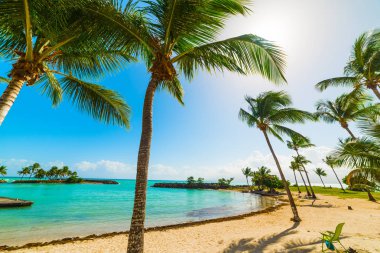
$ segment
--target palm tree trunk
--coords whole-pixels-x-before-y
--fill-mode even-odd
[[[250,187],[248,179],[248,175],[246,178],[246,179],[248,187]]]
[[[353,134],[351,130],[347,127],[343,128],[346,130],[353,139],[356,139],[355,135]]]
[[[14,103],[25,81],[21,78],[16,77],[18,76],[14,76],[10,82],[0,98],[0,126],[1,126],[10,109]]]
[[[144,249],[144,229],[146,206],[146,192],[148,176],[148,172],[150,153],[151,143],[153,128],[152,122],[153,120],[153,104],[154,94],[159,82],[153,75],[147,88],[145,96],[143,111],[142,133],[141,134],[140,144],[138,156],[137,169],[134,205],[129,234],[127,253],[143,253]]]
[[[298,189],[298,193],[301,193],[297,180],[295,170],[293,170],[295,179],[296,185]]]
[[[283,183],[288,196],[291,208],[293,213],[293,218],[291,219],[295,222],[300,222],[301,220],[298,214],[298,211],[294,201],[293,197],[291,193],[287,182],[281,168],[280,164],[271,144],[267,134],[265,130],[263,130],[263,133],[265,137],[266,141],[274,159],[278,169]]]
[[[378,99],[380,99],[380,93],[376,86],[372,88],[371,89]]]
[[[307,192],[307,196],[311,196],[310,192],[309,191],[308,187],[300,170],[299,171],[299,172],[301,176],[303,182],[305,186]]]
[[[321,176],[319,176],[324,188],[325,188],[325,185],[323,181]]]
[[[308,176],[308,173],[304,165],[302,163],[302,167],[305,172],[306,177],[311,191],[311,194],[312,198],[316,199],[316,196],[312,187],[310,180]],[[298,150],[296,150],[297,155],[299,156]]]
[[[345,192],[345,190],[340,180],[335,171],[333,167],[330,168],[333,170],[333,171],[340,185],[342,190]]]
[[[367,190],[368,197],[370,201],[376,202],[376,200],[373,196],[369,190]]]

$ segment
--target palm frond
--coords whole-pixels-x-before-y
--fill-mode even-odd
[[[82,81],[72,76],[65,75],[60,81],[62,84],[63,92],[79,109],[88,113],[97,120],[122,126],[129,127],[129,118],[130,110],[128,106],[124,101],[119,94],[113,91],[105,89],[104,87],[94,84]]]
[[[47,70],[45,74],[39,82],[41,83],[41,90],[42,94],[46,95],[51,99],[53,106],[57,106],[62,100],[62,89],[59,82],[56,78],[53,72]]]
[[[0,83],[7,84],[11,81],[9,78],[1,77],[0,75]]]
[[[285,63],[284,54],[279,48],[270,42],[252,34],[248,34],[216,42],[215,42],[192,48],[186,51],[179,53],[172,61],[177,63],[181,71],[191,80],[197,68],[201,68],[208,71],[220,71],[227,70],[243,74],[259,74],[271,81],[278,83],[285,81],[284,72]]]
[[[176,78],[170,81],[165,81],[160,84],[158,88],[161,88],[166,90],[182,105],[184,105],[183,96],[184,98],[184,91],[180,81]]]
[[[357,85],[358,81],[358,79],[354,77],[350,77],[346,76],[348,77],[339,77],[327,79],[316,84],[316,88],[322,91],[330,87],[354,87]]]

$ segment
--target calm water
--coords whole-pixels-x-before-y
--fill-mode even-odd
[[[0,209],[0,245],[16,245],[39,241],[47,241],[69,237],[128,230],[132,211],[134,192],[134,180],[117,180],[120,185],[99,185],[83,184],[69,185],[59,184],[53,185],[25,184],[0,184],[0,196],[10,197],[30,200],[35,203],[30,207]],[[207,190],[167,189],[148,187],[147,226],[157,226],[229,216],[254,211],[273,204],[273,200],[254,195],[234,192]],[[155,181],[150,181],[148,185],[152,185]]]

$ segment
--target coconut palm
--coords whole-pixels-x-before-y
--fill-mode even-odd
[[[4,177],[7,173],[7,167],[5,166],[0,166],[0,174],[3,178],[4,180]]]
[[[296,223],[301,220],[298,213],[293,197],[291,193],[285,177],[283,173],[278,159],[271,144],[268,134],[271,134],[283,142],[283,140],[280,136],[284,134],[290,136],[297,135],[304,138],[302,135],[287,127],[283,126],[283,124],[290,123],[302,123],[308,119],[312,120],[314,119],[313,115],[308,112],[288,107],[291,103],[291,98],[284,92],[264,92],[255,98],[249,97],[245,99],[249,106],[249,110],[240,109],[239,118],[244,122],[246,122],[249,127],[257,127],[263,134],[279,171],[283,183],[288,196],[293,214],[293,219]]]
[[[309,178],[308,173],[306,170],[306,165],[309,163],[311,163],[311,161],[306,159],[306,157],[302,155],[296,155],[298,156],[293,156],[294,162],[300,166],[303,170],[304,173],[305,171],[306,178],[308,182],[310,189],[311,193],[311,197],[315,199],[316,199],[316,196],[312,187],[311,182]]]
[[[315,145],[311,143],[310,139],[306,137],[303,138],[299,136],[291,136],[291,140],[287,142],[287,146],[288,148],[293,150],[296,152],[297,156],[300,156],[299,151],[299,149],[304,148],[309,148],[315,146]],[[310,189],[311,193],[308,191],[308,188],[304,180],[305,187],[307,191],[307,195],[316,198],[314,191],[310,182],[306,168],[303,163],[298,163],[296,159],[295,159],[294,163],[299,165],[299,167],[303,168],[299,171],[303,180],[302,171],[305,172],[306,177],[309,184]]]
[[[379,168],[375,169],[371,168],[358,168],[350,171],[346,178],[347,184],[349,185],[353,188],[359,188],[366,191],[368,195],[368,200],[376,202],[376,200],[371,193],[371,190],[376,190],[376,186],[380,181],[380,170]]]
[[[151,76],[146,91],[143,108],[143,123],[138,157],[134,205],[129,235],[128,252],[143,252],[146,193],[152,132],[152,119],[154,95],[157,90],[166,90],[183,105],[183,88],[179,78],[181,74],[186,79],[191,80],[200,69],[208,72],[221,71],[230,71],[242,74],[259,74],[272,81],[278,83],[283,82],[284,55],[278,47],[260,37],[249,34],[222,40],[218,40],[219,35],[223,29],[228,18],[239,14],[244,15],[249,13],[248,0],[164,0],[154,1],[148,0],[139,5],[137,1],[128,1],[126,5],[116,0],[114,1],[102,1],[86,8],[87,12],[93,15],[95,19],[101,23],[97,30],[98,34],[104,34],[108,40],[112,41],[112,45],[123,48],[127,47],[138,58],[144,61]]]
[[[40,168],[36,171],[35,176],[35,178],[39,179],[43,179],[46,175],[46,171],[44,169]]]
[[[251,168],[247,167],[245,168],[243,168],[242,171],[243,174],[246,178],[247,183],[248,187],[250,187],[249,183],[249,179],[248,181],[249,178],[252,174],[252,172]]]
[[[314,171],[319,177],[325,189],[325,185],[322,179],[322,176],[325,177],[327,176],[326,172],[321,168],[316,168],[316,170]]]
[[[33,165],[29,166],[30,170],[29,168],[29,180],[32,176],[36,175],[35,174],[41,167],[39,163],[34,163]]]
[[[299,195],[301,193],[298,183],[295,171],[299,171],[299,166],[293,161],[292,161],[289,167],[293,172],[294,173],[295,183],[297,187]],[[306,184],[305,185],[307,188]]]
[[[352,138],[356,138],[350,129],[348,123],[354,121],[358,120],[363,117],[374,115],[378,115],[380,112],[380,104],[366,105],[365,103],[370,101],[369,97],[364,95],[359,89],[348,94],[344,94],[340,96],[333,101],[325,100],[327,101],[320,101],[316,104],[317,110],[316,115],[327,123],[339,122],[342,128],[346,130]]]
[[[87,112],[96,119],[109,123],[113,123],[123,126],[128,126],[128,120],[129,108],[118,94],[101,86],[87,82],[86,78],[99,77],[106,72],[119,67],[129,60],[130,56],[118,49],[109,50],[107,43],[97,35],[95,30],[87,27],[92,22],[83,19],[73,8],[63,8],[67,6],[71,6],[78,1],[57,0],[53,6],[50,0],[1,0],[0,5],[0,54],[13,62],[9,75],[10,80],[0,99],[0,125],[1,125],[21,90],[25,86],[40,86],[42,93],[48,96],[52,101],[53,106],[59,105],[64,95],[81,110]]]
[[[336,161],[331,157],[333,156],[326,156],[326,158],[322,160],[324,161],[323,162],[325,163],[331,168],[339,183],[344,193],[345,191],[345,190],[341,182],[341,181],[337,175],[335,171],[334,166],[336,165]]]
[[[25,175],[29,175],[30,173],[31,168],[29,167],[25,167],[23,168],[19,171],[16,173],[19,175],[21,175],[21,181]]]
[[[361,35],[359,37],[355,42],[349,61],[346,65],[344,71],[345,76],[328,79],[320,82],[315,86],[320,90],[324,90],[329,87],[336,86],[342,86],[351,87],[354,89],[364,89],[366,88],[372,91],[379,100],[380,98],[380,94],[379,90],[380,84],[380,45],[379,41],[380,33],[378,29],[377,31],[368,32]]]
[[[266,179],[271,176],[271,174],[270,176],[271,171],[270,169],[264,166],[262,166],[258,168],[258,170],[253,172],[252,175],[252,182],[254,182],[259,188],[259,190],[263,190],[264,183],[265,179]]]

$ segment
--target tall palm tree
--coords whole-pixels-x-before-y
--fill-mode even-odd
[[[319,177],[325,189],[325,185],[322,179],[322,176],[325,177],[327,176],[326,172],[321,168],[316,168],[316,170],[314,171]]]
[[[300,164],[299,165],[296,161],[292,160],[294,161],[291,161],[291,166],[297,168],[297,170],[298,170],[304,185],[307,193],[307,196],[312,196],[310,192],[309,191],[308,185],[306,183],[302,173],[303,169]]]
[[[336,161],[334,160],[332,156],[326,156],[326,158],[322,160],[324,161],[323,162],[325,163],[331,168],[339,183],[344,193],[345,191],[345,190],[341,182],[341,181],[337,175],[335,171],[334,166],[336,165]]]
[[[35,163],[31,166],[29,166],[30,170],[29,171],[29,180],[32,176],[36,175],[35,174],[41,167],[39,163]]]
[[[245,168],[243,168],[242,171],[243,174],[246,178],[247,183],[248,187],[250,187],[249,183],[249,179],[248,181],[249,178],[252,174],[252,172],[251,168],[247,167]]]
[[[301,193],[298,183],[295,171],[299,171],[299,166],[293,161],[292,161],[289,167],[292,171],[293,171],[296,185],[298,189],[298,193],[300,194]],[[306,184],[305,185],[307,188]]]
[[[290,136],[297,135],[304,138],[302,135],[287,127],[283,126],[283,124],[290,123],[303,123],[307,119],[313,120],[314,119],[313,115],[307,112],[289,107],[291,104],[291,98],[284,92],[264,92],[255,98],[249,97],[245,99],[249,106],[249,111],[240,108],[239,117],[242,121],[246,122],[249,127],[257,127],[262,132],[279,171],[283,183],[288,196],[293,214],[293,221],[298,222],[301,220],[298,213],[293,197],[291,193],[285,177],[283,173],[278,159],[271,144],[268,134],[271,134],[280,140],[283,141],[280,135],[284,134]]]
[[[294,162],[298,164],[303,170],[305,172],[306,178],[308,182],[310,189],[311,193],[311,197],[315,199],[316,199],[316,196],[312,187],[310,179],[306,170],[306,165],[309,163],[311,163],[311,161],[306,159],[306,157],[302,155],[296,155],[298,156],[293,156]]]
[[[380,113],[380,103],[372,105],[366,105],[366,101],[367,102],[371,101],[369,97],[364,95],[360,90],[356,90],[348,94],[344,94],[335,99],[335,101],[329,101],[329,100],[317,102],[316,106],[317,110],[316,115],[327,123],[339,122],[342,128],[346,130],[352,138],[356,138],[350,129],[348,123],[370,115],[375,115]]]
[[[143,5],[137,5],[138,1],[128,1],[126,5],[119,1],[114,1],[103,1],[85,8],[102,25],[97,28],[97,32],[106,36],[107,40],[112,41],[112,45],[122,48],[128,48],[139,59],[144,61],[150,74],[150,80],[146,90],[143,108],[142,129],[138,157],[134,204],[128,243],[128,253],[143,252],[146,197],[146,192],[151,144],[153,128],[152,123],[154,94],[158,90],[166,90],[177,99],[179,103],[183,104],[183,88],[179,78],[181,74],[190,81],[198,70],[204,70],[208,72],[221,71],[230,71],[242,74],[260,74],[271,81],[279,83],[284,81],[283,69],[285,64],[284,55],[278,47],[260,37],[249,34],[222,40],[218,40],[219,35],[225,26],[226,21],[229,17],[241,14],[245,15],[249,13],[248,4],[250,0],[174,0],[144,1]]]
[[[0,174],[3,178],[4,180],[4,177],[7,173],[7,167],[5,166],[0,166]]]
[[[364,89],[366,88],[372,91],[379,100],[380,98],[380,94],[379,90],[380,84],[380,34],[379,29],[375,31],[367,32],[359,36],[359,37],[355,42],[350,58],[344,69],[345,76],[328,79],[320,82],[315,86],[322,91],[329,87],[336,86],[342,86]]]
[[[304,148],[309,148],[315,146],[315,145],[311,143],[310,139],[306,137],[303,138],[299,136],[291,136],[291,140],[287,142],[287,146],[288,148],[293,150],[296,152],[297,156],[300,156],[299,151],[299,149]],[[305,167],[303,163],[298,163],[296,159],[294,159],[294,163],[299,165],[302,169],[303,170],[299,170],[300,173],[303,180],[302,171],[305,172],[307,180],[308,181],[311,193],[308,190],[308,188],[304,180],[305,187],[307,191],[307,195],[316,198],[316,197],[308,176],[308,172]]]
[[[0,98],[0,125],[2,124],[10,109],[13,105],[21,89],[25,86],[40,86],[42,93],[48,96],[52,101],[54,107],[61,102],[63,94],[81,110],[86,111],[96,119],[109,123],[113,123],[123,126],[128,126],[128,119],[129,109],[119,94],[95,84],[90,83],[85,79],[99,77],[106,72],[118,68],[128,61],[131,57],[119,49],[110,50],[105,40],[96,35],[96,31],[86,26],[92,23],[88,20],[81,20],[82,16],[71,8],[65,9],[64,6],[73,6],[74,2],[65,0],[57,0],[53,6],[51,0],[1,0],[0,5],[0,54],[13,61],[9,76],[9,83]]]

